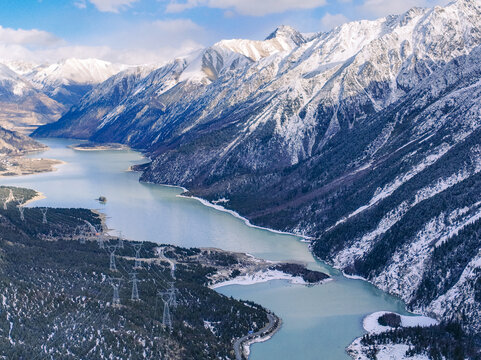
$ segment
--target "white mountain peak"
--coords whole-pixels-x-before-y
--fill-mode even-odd
[[[53,64],[40,66],[35,69],[28,75],[34,83],[41,84],[45,86],[59,85],[86,84],[95,84],[103,82],[110,77],[127,68],[125,65],[113,64],[107,61],[89,58],[87,59],[69,58]]]

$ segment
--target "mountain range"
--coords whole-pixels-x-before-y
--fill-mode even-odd
[[[39,126],[56,120],[83,96],[95,86],[122,70],[127,69],[125,65],[114,64],[96,59],[79,59],[71,58],[52,64],[35,64],[27,62],[0,60],[0,124],[7,128],[20,130],[27,133]]]
[[[402,298],[412,310],[425,312],[440,319],[460,321],[467,332],[479,333],[481,326],[481,131],[481,3],[477,0],[458,0],[444,7],[414,8],[403,14],[374,20],[346,23],[328,32],[306,35],[286,26],[280,27],[263,41],[241,40],[224,40],[188,56],[176,59],[158,68],[129,68],[115,74],[91,89],[57,121],[38,128],[33,135],[80,138],[98,142],[120,142],[144,151],[153,160],[140,168],[144,181],[185,186],[190,194],[211,200],[228,199],[226,207],[236,210],[256,224],[312,237],[312,249],[317,256],[347,273],[363,276],[382,289]],[[35,76],[33,83],[49,88]]]

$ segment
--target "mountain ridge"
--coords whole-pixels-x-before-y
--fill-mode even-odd
[[[246,56],[252,53],[213,46],[203,50],[197,57],[177,59],[148,74],[120,73],[95,88],[57,122],[37,129],[36,136],[82,137],[97,142],[121,142],[146,151],[152,162],[142,167],[144,181],[185,186],[190,194],[211,200],[230,199],[226,206],[239,212],[257,224],[317,238],[311,246],[315,254],[346,272],[362,275],[384,290],[402,297],[413,310],[427,312],[441,319],[455,320],[464,317],[463,325],[471,334],[481,331],[480,264],[479,260],[480,196],[476,191],[480,185],[480,122],[481,4],[474,0],[459,0],[446,6],[429,9],[414,8],[401,15],[344,24],[326,33],[320,33],[284,51],[275,51],[259,58]],[[205,72],[201,66],[208,63],[210,71]]]

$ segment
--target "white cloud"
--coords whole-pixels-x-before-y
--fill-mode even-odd
[[[386,0],[365,0],[363,4],[358,7],[358,9],[363,16],[378,17],[395,14],[399,14],[404,12],[408,10],[413,7],[432,7],[436,5],[443,5],[447,4],[450,0],[404,0],[400,1]]]
[[[342,14],[334,14],[326,13],[321,19],[321,29],[325,31],[330,30],[344,23],[348,22],[348,18]]]
[[[130,64],[158,63],[167,61],[190,52],[201,47],[207,34],[203,28],[189,19],[176,19],[171,20],[147,22],[125,26],[119,31],[115,31],[111,34],[95,40],[98,42],[87,45],[68,43],[48,32],[37,30],[12,29],[0,27],[0,59],[29,61],[34,63],[55,62],[61,59],[73,57],[82,58],[97,58],[114,62]]]
[[[5,28],[0,25],[0,44],[13,44],[33,46],[42,46],[54,44],[60,42],[60,39],[52,34],[45,31],[35,29],[29,30],[19,29]]]
[[[185,10],[201,6],[233,11],[241,15],[256,16],[260,16],[277,13],[283,13],[290,10],[312,9],[326,5],[326,0],[241,0],[189,0],[183,1],[175,0],[171,0],[167,6],[166,11],[172,13],[181,12]]]
[[[200,44],[205,42],[207,34],[203,28],[189,19],[175,19],[173,20],[160,20],[133,25],[121,31],[113,33],[112,35],[101,40],[104,43],[108,43],[113,49],[126,49],[125,53],[118,54],[117,59],[125,62],[132,63],[161,61],[171,59],[176,56],[182,55],[191,50],[201,47]]]
[[[93,4],[94,4],[99,11],[106,12],[112,12],[117,13],[122,10],[131,6],[131,5],[140,0],[88,0]]]

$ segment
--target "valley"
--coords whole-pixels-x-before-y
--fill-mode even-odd
[[[94,59],[70,58],[47,64],[0,60],[0,184],[39,191],[46,197],[24,207],[28,214],[36,205],[59,209],[91,209],[105,217],[103,224],[112,240],[121,231],[127,238],[161,248],[159,266],[202,268],[193,287],[214,302],[226,299],[257,321],[249,336],[247,322],[233,336],[221,334],[215,345],[201,351],[200,336],[189,354],[214,358],[248,356],[255,360],[290,358],[363,359],[477,359],[481,357],[481,9],[480,0],[455,0],[445,5],[411,9],[401,14],[342,23],[328,31],[307,34],[282,24],[262,40],[237,39],[223,40],[157,64],[131,66]],[[394,324],[378,334],[366,328],[373,315],[383,311]],[[416,313],[430,318],[425,327],[398,325]],[[204,320],[204,330],[217,337],[212,320]],[[178,337],[174,357],[185,350]],[[5,318],[4,335],[13,331]],[[269,341],[258,343],[267,328]],[[3,336],[6,346],[14,340]],[[189,323],[179,331],[188,333]],[[204,270],[214,266],[216,273]]]
[[[305,35],[290,27],[281,27],[261,42],[245,40],[221,41],[189,57],[179,58],[151,72],[128,71],[115,75],[90,92],[58,121],[37,129],[35,136],[78,137],[97,142],[120,142],[144,151],[152,162],[134,168],[143,172],[141,180],[151,183],[179,185],[188,189],[187,194],[213,201],[224,199],[226,207],[239,213],[254,224],[313,238],[312,249],[316,256],[346,273],[363,277],[382,289],[403,299],[410,310],[425,313],[447,321],[461,321],[463,329],[474,336],[479,336],[481,306],[478,297],[480,243],[479,239],[480,213],[480,86],[481,6],[477,0],[457,0],[443,7],[414,8],[402,14],[371,21],[349,22],[324,33]],[[284,47],[271,46],[274,40],[284,43]]]
[[[247,226],[243,219],[226,212],[206,206],[196,199],[179,197],[183,193],[182,189],[139,182],[139,173],[126,170],[131,166],[146,161],[140,154],[130,150],[114,151],[76,151],[69,146],[77,142],[67,140],[41,140],[50,148],[39,156],[59,159],[65,162],[55,172],[26,176],[11,177],[2,179],[3,185],[34,189],[44,194],[44,198],[29,204],[27,209],[46,207],[66,209],[79,208],[93,209],[103,214],[110,236],[115,239],[120,230],[125,238],[157,244],[168,244],[183,248],[214,248],[235,253],[251,254],[246,259],[254,257],[269,262],[286,262],[305,265],[309,270],[319,271],[329,275],[332,279],[318,285],[308,286],[290,277],[254,272],[257,276],[245,277],[241,273],[237,280],[220,287],[215,286],[215,291],[232,298],[252,301],[271,311],[283,320],[281,328],[269,341],[252,344],[250,359],[276,359],[302,352],[305,359],[317,359],[322,356],[338,359],[349,359],[345,349],[355,338],[363,334],[362,319],[372,312],[386,310],[408,315],[402,302],[390,296],[364,281],[345,278],[341,273],[314,259],[306,243],[298,237]],[[109,200],[104,205],[96,200],[101,193]],[[165,271],[170,272],[170,264]]]

